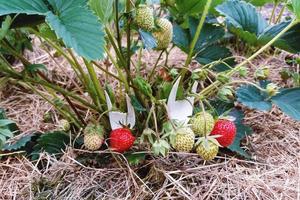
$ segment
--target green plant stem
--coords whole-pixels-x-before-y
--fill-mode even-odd
[[[75,64],[75,66],[74,66],[80,73],[83,80],[83,84],[87,91],[91,97],[94,103],[100,108],[100,102],[98,101],[97,94],[94,92],[96,89],[94,86],[95,90],[92,89],[94,88],[91,88],[90,80],[88,76],[84,71],[71,49],[66,50],[68,51],[72,58]]]
[[[12,53],[18,58],[21,60],[25,67],[31,64],[27,59],[23,57],[23,55],[18,54],[13,48],[9,46],[8,48],[10,48],[11,53]],[[85,123],[81,116],[77,110],[75,106],[68,97],[69,96],[67,96],[63,94],[64,97],[67,101],[70,106],[73,110],[77,116],[83,123],[84,125]],[[50,84],[54,85],[51,80],[46,77],[43,73],[39,72],[38,71],[38,75],[39,75]],[[32,90],[32,87],[31,88]]]
[[[129,92],[129,83],[128,83],[126,78],[123,74],[123,73],[118,64],[113,57],[110,52],[106,47],[105,50],[110,60],[116,69],[118,73],[118,75],[120,78],[121,79],[122,79],[125,84],[125,88],[126,92]]]
[[[105,28],[109,41],[111,42],[112,46],[114,49],[117,56],[118,57],[122,67],[124,67],[127,77],[127,81],[129,84],[131,80],[132,82],[132,79],[130,71],[129,71],[127,66],[127,62],[124,57],[122,53],[118,48],[115,42],[115,40],[108,27]],[[115,66],[117,66],[116,64]]]
[[[132,81],[131,72],[130,73],[131,67],[131,16],[130,12],[131,6],[131,0],[127,0],[126,2],[126,6],[127,22],[127,28],[126,32],[127,38],[127,61],[126,65],[127,81],[129,83]]]
[[[45,81],[41,80],[37,80],[32,78],[27,77],[23,78],[21,77],[20,81],[21,80],[25,81],[23,82],[28,82],[36,84],[40,84],[41,85],[52,89],[62,94],[72,98],[79,102],[83,105],[96,111],[101,111],[94,105],[89,103],[81,98],[81,97],[74,94],[68,91],[67,91],[56,85],[54,85]]]
[[[139,76],[141,75],[141,71],[140,73],[142,62],[142,57],[143,47],[140,47],[139,50],[138,54],[138,58],[136,70],[136,75]]]
[[[94,109],[95,107],[87,102],[83,100],[79,97],[70,93],[65,90],[54,84],[46,77],[41,73],[38,73],[41,77],[47,81],[44,81],[33,79],[28,77],[24,77],[16,72],[6,70],[6,73],[10,73],[9,74],[14,76],[14,78],[17,78],[26,82],[25,79],[28,80],[29,80],[33,83],[37,83],[40,81],[40,83],[47,87],[51,88],[56,91],[60,92],[63,96],[69,96],[75,99],[84,105],[85,105]],[[16,52],[13,48],[8,45],[9,44],[4,43],[4,44],[8,50],[9,49],[11,53],[19,59],[20,59],[23,64],[25,67],[31,64],[28,60],[21,55]]]
[[[104,69],[101,65],[94,61],[91,62],[99,69],[105,73],[109,76],[110,76],[123,83],[124,83],[123,80],[114,74],[110,72],[106,69]]]
[[[42,36],[39,32],[32,28],[30,29],[29,30],[39,37],[42,38],[53,48],[66,59],[71,66],[74,71],[76,74],[78,78],[79,78],[83,85],[85,85],[85,83],[81,76],[80,75],[77,68],[76,69],[76,64],[64,51],[61,47],[57,45],[53,42],[47,38]]]
[[[195,47],[198,40],[200,36],[200,34],[202,30],[206,17],[208,14],[210,6],[211,6],[212,0],[207,0],[204,10],[198,25],[194,37],[190,46],[189,53],[187,58],[183,69],[181,73],[181,76],[184,77],[184,76],[187,71],[186,69],[190,64],[191,63],[194,52]]]
[[[41,38],[42,38],[64,57],[69,63],[79,79],[80,79],[81,83],[84,85],[92,99],[95,104],[97,105],[96,97],[95,96],[93,92],[90,88],[89,84],[89,80],[82,68],[78,61],[76,57],[70,49],[67,50],[71,57],[71,58],[67,55],[61,47],[57,45],[53,42],[47,38],[44,38],[40,33],[33,29],[30,29],[32,32]]]
[[[64,118],[68,119],[73,122],[74,122],[75,125],[79,128],[83,127],[77,119],[72,116],[72,113],[69,112],[60,108],[54,103],[43,94],[37,90],[34,86],[29,83],[25,83],[29,88],[30,86],[30,89],[41,97],[46,101],[50,103],[52,105],[62,114]]]
[[[277,6],[278,6],[278,3],[276,2],[273,7],[272,12],[270,18],[269,23],[270,25],[273,21],[273,20]]]
[[[3,39],[2,42],[2,44],[6,50],[7,50],[15,57],[21,61],[25,68],[29,65],[31,64],[27,59],[22,56],[24,55],[22,55],[16,51],[15,50],[9,43],[6,39]]]
[[[44,44],[43,47],[44,45],[44,49],[49,56],[55,63],[56,65],[60,67],[63,72],[64,72],[66,76],[68,76],[74,85],[77,89],[77,90],[81,92],[82,95],[83,93],[83,92],[80,87],[76,82],[76,81],[72,79],[66,71],[65,71],[63,66],[58,62],[57,61],[54,57],[50,52],[46,46]],[[39,38],[40,42],[43,44],[43,42],[41,38]],[[74,72],[78,75],[76,76],[80,79],[79,75],[75,72],[78,72],[76,71]]]
[[[97,105],[96,97],[95,96],[93,92],[90,88],[89,84],[89,80],[87,76],[83,70],[76,57],[73,53],[71,49],[67,49],[68,52],[71,57],[71,58],[64,52],[62,48],[54,43],[50,40],[41,36],[40,33],[34,30],[32,30],[35,34],[41,37],[64,57],[69,63],[79,79],[88,92],[92,99],[95,104]]]
[[[261,91],[265,91],[266,90],[262,88],[256,84],[249,81],[244,81],[241,80],[237,81],[233,81],[225,85],[243,84],[246,84],[251,85],[255,87]]]
[[[104,103],[106,102],[104,94],[104,91],[97,77],[97,75],[94,68],[92,64],[85,59],[84,60],[84,61],[89,73],[94,86],[96,90],[96,92],[98,96],[100,102],[99,106],[100,105],[102,104],[100,103]],[[99,107],[101,110],[101,106]]]
[[[275,22],[276,24],[280,22],[283,14],[285,10],[286,6],[286,2],[281,9],[279,14]]]
[[[119,25],[119,0],[115,0],[115,23],[117,34],[117,40],[118,46],[121,52],[122,45],[121,44],[121,37]]]
[[[161,53],[160,53],[158,58],[156,62],[155,63],[154,68],[153,66],[149,76],[148,81],[151,81],[152,78],[158,65],[159,61],[161,58],[164,52],[164,50],[162,50]]]
[[[279,33],[271,40],[268,43],[258,50],[258,51],[248,58],[231,70],[225,75],[230,76],[239,71],[241,67],[242,67],[248,63],[249,63],[260,54],[270,47],[272,44],[282,36],[291,28],[298,23],[299,23],[299,20],[295,19],[290,23],[290,24]],[[222,83],[219,81],[215,81],[215,82],[211,84],[211,85],[204,89],[198,94],[201,96],[210,96],[212,91],[215,89],[213,88],[219,87]]]
[[[69,98],[70,97],[64,96],[64,97],[74,112],[77,116],[78,118],[85,127],[87,125],[85,121],[82,117],[80,113],[78,111],[76,107],[73,103]]]
[[[119,59],[120,63],[121,63],[122,67],[126,68],[126,63],[125,59],[123,55],[120,51],[117,45],[116,45],[114,37],[111,32],[109,28],[107,27],[105,27],[105,30],[109,40],[111,43],[112,47],[113,47],[116,54]]]

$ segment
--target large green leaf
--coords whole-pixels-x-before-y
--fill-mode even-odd
[[[111,19],[113,12],[113,5],[114,1],[110,0],[89,0],[89,4],[91,8],[99,18],[100,20],[103,24],[109,22],[110,18]]]
[[[191,15],[200,13],[203,9],[203,3],[201,1],[197,0],[176,0],[176,4],[178,11],[182,14],[187,14]]]
[[[46,20],[59,37],[62,38],[67,47],[72,48],[76,51],[79,55],[91,60],[102,58],[104,50],[104,46],[105,42],[101,24],[97,20],[96,16],[93,15],[87,8],[68,3],[70,1],[63,1],[65,4],[58,0],[51,0],[53,4],[58,8],[63,10],[56,10],[60,15],[56,15],[49,11],[46,16]]]
[[[213,14],[217,13],[215,9],[217,5],[218,5],[224,2],[224,0],[213,0],[211,4],[209,12]],[[203,13],[204,8],[207,2],[207,1],[202,0],[200,1],[199,2],[199,8],[201,8],[197,11],[200,13]]]
[[[280,38],[274,43],[274,46],[292,53],[299,53],[300,51],[300,24],[298,24],[294,26],[288,31]],[[276,25],[272,26],[268,28],[260,35],[258,39],[260,44],[266,44],[285,28],[287,26],[292,22],[289,21],[287,22],[282,22]]]
[[[251,44],[260,46],[264,45],[274,38],[277,34],[281,32],[290,22],[283,22],[272,26],[268,26],[266,20],[257,12],[255,7],[252,5],[243,1],[234,0],[230,0],[218,6],[217,9],[220,13],[226,17],[227,22],[229,30],[243,40]],[[273,46],[284,50],[292,53],[296,53],[300,52],[300,25],[298,24],[293,27],[274,43]]]
[[[142,41],[144,45],[144,48],[149,49],[155,49],[153,48],[157,47],[156,39],[153,37],[152,33],[148,32],[146,32],[140,29],[139,31],[141,38]]]
[[[4,127],[10,125],[14,123],[14,121],[7,119],[1,119],[0,122],[0,127]]]
[[[14,121],[13,123],[9,123],[9,125],[7,125],[7,129],[8,129],[13,132],[17,134],[19,134],[19,132],[20,132],[18,127],[16,123]],[[6,114],[4,109],[0,108],[0,120],[6,120],[7,118]]]
[[[0,30],[0,42],[4,37],[5,39],[5,37],[9,30],[12,20],[10,16],[7,16],[3,22],[2,23]]]
[[[225,33],[224,29],[222,27],[214,25],[207,23],[206,22],[203,26],[203,27],[198,40],[195,47],[195,53],[196,53],[200,51],[204,48],[213,44],[219,41],[224,37]],[[194,18],[189,18],[189,29],[191,38],[194,38],[195,33],[196,35],[196,30],[199,23],[199,20]]]
[[[47,12],[49,11],[46,5],[43,0],[29,0],[31,1],[25,0],[0,0],[0,16],[14,13],[18,13],[35,14],[43,15]]]
[[[47,0],[55,11],[60,11],[69,9],[75,6],[78,7],[85,7],[87,4],[87,0],[67,0],[69,1],[63,0]]]
[[[300,88],[293,88],[291,89],[286,89],[282,91],[271,99],[273,103],[277,105],[282,111],[291,117],[297,120],[300,120]]]
[[[221,60],[228,57],[232,56],[232,54],[230,50],[228,48],[220,46],[209,46],[198,53],[195,59],[196,60],[201,64],[205,65],[211,63],[215,61]],[[223,64],[223,63],[215,65],[213,68],[216,71],[223,71],[231,69],[226,65],[227,63],[230,66],[234,66],[235,64],[234,59],[229,59],[225,61],[226,64]]]
[[[70,139],[69,135],[64,132],[59,131],[56,131],[52,132],[48,132],[43,134],[38,138],[37,143],[34,147],[33,150],[32,154],[31,152],[32,158],[32,159],[36,159],[38,158],[38,154],[42,152],[43,151],[45,151],[50,154],[58,154],[62,153],[62,152],[70,142]]]
[[[174,24],[173,27],[173,43],[183,51],[186,52],[190,51],[189,50],[189,46],[191,39],[189,33],[190,32],[186,29],[184,29],[177,24]]]
[[[247,2],[235,0],[229,0],[220,5],[215,9],[221,14],[225,16],[226,18],[229,30],[237,35],[247,42],[255,44],[257,41],[256,37],[264,31],[268,25],[266,21],[262,16],[262,15],[257,12],[255,7]]]
[[[274,1],[272,0],[245,0],[248,2],[252,4],[253,5],[258,6],[262,6],[266,4],[266,3],[270,3]]]
[[[297,17],[300,21],[300,1],[298,0],[292,0],[292,2],[294,13]]]
[[[26,135],[17,140],[15,143],[9,144],[5,144],[2,150],[7,151],[11,151],[18,150],[24,147],[31,141],[33,136],[36,136],[33,134],[29,134],[31,135]]]
[[[255,87],[250,85],[246,85],[239,88],[238,89],[236,94],[237,96],[237,100],[244,105],[252,109],[256,109],[264,111],[268,111],[272,108],[272,104],[271,103],[267,98],[266,94]]]
[[[235,27],[240,28],[251,33],[259,34],[263,32],[267,26],[267,22],[266,21],[262,16],[262,15],[257,12],[255,7],[252,5],[243,1],[233,0],[229,0],[224,3],[220,5],[216,8],[218,12],[225,16],[229,23],[229,24],[234,26]]]
[[[104,40],[104,34],[101,23],[99,22],[97,18],[87,6],[87,0],[38,0],[31,0],[29,3],[28,0],[12,0],[8,1],[4,0],[0,0],[0,15],[13,14],[11,13],[22,14],[37,14],[46,16],[46,21],[59,37],[62,38],[66,46],[75,50],[77,54],[84,57],[89,60],[95,60],[103,57],[105,41]],[[50,9],[46,6],[53,7]]]
[[[235,109],[229,113],[229,115],[235,117],[235,121],[234,122],[237,128],[237,131],[235,139],[233,143],[233,144],[228,147],[231,151],[233,151],[246,158],[251,158],[251,156],[239,145],[241,145],[241,141],[248,135],[252,134],[253,131],[252,131],[251,127],[248,126],[243,124],[244,115],[242,111]]]
[[[205,23],[200,34],[200,36],[195,46],[194,51],[195,56],[196,54],[195,60],[204,65],[208,64],[212,62],[226,58],[232,56],[232,53],[227,48],[217,44],[225,37],[225,32],[222,27],[207,23]],[[176,24],[174,26],[174,30],[173,43],[183,51],[188,54],[190,47],[190,45],[195,34],[198,24],[198,19],[190,17],[189,20],[189,29],[185,29],[180,26]],[[229,68],[224,64],[219,64],[213,68],[214,70],[221,71],[227,70]],[[232,66],[235,64],[234,59],[230,59],[225,62],[230,66]]]

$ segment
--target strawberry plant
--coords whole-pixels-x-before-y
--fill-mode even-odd
[[[242,138],[251,133],[251,128],[243,124],[243,112],[234,107],[238,104],[254,109],[269,111],[275,105],[288,115],[296,120],[300,120],[300,88],[282,88],[267,80],[269,72],[265,67],[258,69],[256,75],[260,82],[246,80],[248,66],[252,65],[252,61],[266,50],[279,49],[295,54],[300,52],[300,5],[298,0],[284,1],[284,8],[289,8],[293,13],[292,19],[283,19],[282,15],[272,17],[268,22],[249,1],[229,0],[208,1],[188,0],[161,1],[158,7],[151,2],[142,0],[88,0],[0,0],[0,15],[4,20],[0,35],[0,47],[22,63],[22,70],[17,70],[0,51],[0,69],[3,76],[16,80],[20,84],[38,95],[55,107],[60,116],[70,123],[63,131],[69,131],[70,135],[58,132],[40,136],[33,152],[45,150],[51,153],[57,153],[68,144],[75,141],[78,133],[82,132],[83,146],[88,150],[94,151],[107,148],[120,153],[138,150],[148,150],[155,155],[166,155],[173,149],[180,152],[196,152],[205,160],[213,160],[220,150],[225,147],[245,157],[251,157],[240,147]],[[48,74],[47,66],[41,63],[32,63],[21,53],[17,45],[8,43],[5,38],[11,36],[11,31],[24,30],[38,39],[45,46],[45,51],[54,50],[66,61],[76,75],[76,83],[72,89],[63,87]],[[179,48],[186,57],[182,65],[170,66],[168,60],[174,49]],[[249,49],[247,58],[234,55],[230,47],[233,41],[239,41]],[[159,54],[151,67],[142,60],[146,51],[155,51]],[[259,6],[270,1],[252,1]],[[60,138],[61,142],[56,144],[54,138]],[[281,2],[275,1],[274,9]],[[52,59],[58,64],[55,57],[50,54]],[[165,64],[160,64],[163,59]]]

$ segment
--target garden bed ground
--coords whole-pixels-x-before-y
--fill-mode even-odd
[[[172,153],[166,158],[157,158],[149,157],[146,162],[139,166],[130,166],[119,156],[119,163],[115,162],[108,165],[98,166],[94,163],[82,164],[75,160],[75,156],[83,153],[82,150],[67,149],[62,158],[58,160],[54,157],[43,153],[38,161],[33,163],[24,157],[19,156],[2,159],[0,163],[0,199],[115,199],[264,199],[300,199],[300,123],[292,120],[274,107],[270,113],[247,110],[245,123],[250,125],[254,129],[254,134],[246,139],[245,145],[253,155],[254,160],[245,160],[235,156],[221,154],[212,162],[205,163],[200,157],[194,154],[186,154]],[[38,96],[29,92],[18,86],[8,85],[0,90],[0,107],[6,108],[8,117],[16,121],[24,135],[34,131],[45,131],[55,129],[58,118],[55,113],[53,119],[54,123],[44,123],[44,114],[54,110],[51,106]],[[32,62],[47,64],[52,76],[68,85],[74,84],[74,75],[61,58],[56,59],[63,68],[58,67],[49,58],[48,54],[42,50],[37,43],[35,53],[28,53]],[[271,79],[282,86],[284,86],[278,74],[281,69],[288,66],[284,61],[286,52],[272,55],[266,54],[256,59],[253,63],[258,66],[267,65],[271,67]],[[170,65],[180,66],[185,57],[178,49],[170,55]],[[152,67],[158,55],[153,52],[145,52],[143,61],[152,61],[146,65]],[[89,155],[105,157],[108,153],[104,151]],[[250,66],[250,74],[253,76],[254,66]],[[245,56],[242,52],[235,50],[237,55]]]
[[[120,158],[121,165],[113,164],[109,166],[96,167],[91,164],[85,166],[75,160],[75,155],[83,152],[68,149],[60,160],[45,154],[41,155],[40,162],[33,163],[21,156],[0,161],[0,187],[1,199],[44,199],[79,199],[135,199],[261,199],[300,199],[300,123],[292,120],[281,113],[276,107],[268,113],[246,110],[246,123],[253,128],[255,133],[245,141],[245,146],[254,154],[254,160],[245,160],[232,156],[225,156],[221,155],[213,162],[205,163],[197,155],[172,153],[166,158],[149,158],[143,165],[136,167],[130,167]],[[17,121],[22,131],[27,134],[34,130],[44,131],[55,129],[55,123],[43,123],[44,113],[52,110],[51,106],[35,94],[29,93],[20,87],[9,85],[2,91],[0,107],[6,108],[8,116]],[[275,56],[265,55],[255,60],[253,64],[268,65],[272,68],[272,80],[283,85],[276,73],[284,67],[288,67],[284,62],[285,52]],[[49,60],[47,54],[40,49],[34,55],[30,54],[32,61],[50,65],[51,74],[62,74]],[[170,60],[170,64],[178,66],[185,57],[176,49]],[[146,53],[144,60],[155,60],[157,53]],[[68,73],[71,77],[58,76],[60,80],[67,79],[69,84],[72,78],[72,73]],[[99,152],[100,156],[104,157],[107,152]],[[56,114],[53,121],[57,120]],[[41,169],[41,162],[44,165]]]

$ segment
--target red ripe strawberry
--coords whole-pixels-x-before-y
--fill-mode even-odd
[[[110,135],[110,146],[113,150],[117,152],[122,153],[130,149],[132,146],[135,140],[135,138],[132,134],[130,130],[126,128],[120,128],[112,131]]]
[[[233,142],[235,138],[236,134],[236,127],[234,123],[234,122],[227,120],[223,119],[219,119],[215,124],[213,129],[211,133],[211,135],[219,135],[221,136],[215,139],[219,142],[219,143],[221,146],[226,147],[230,146]]]

